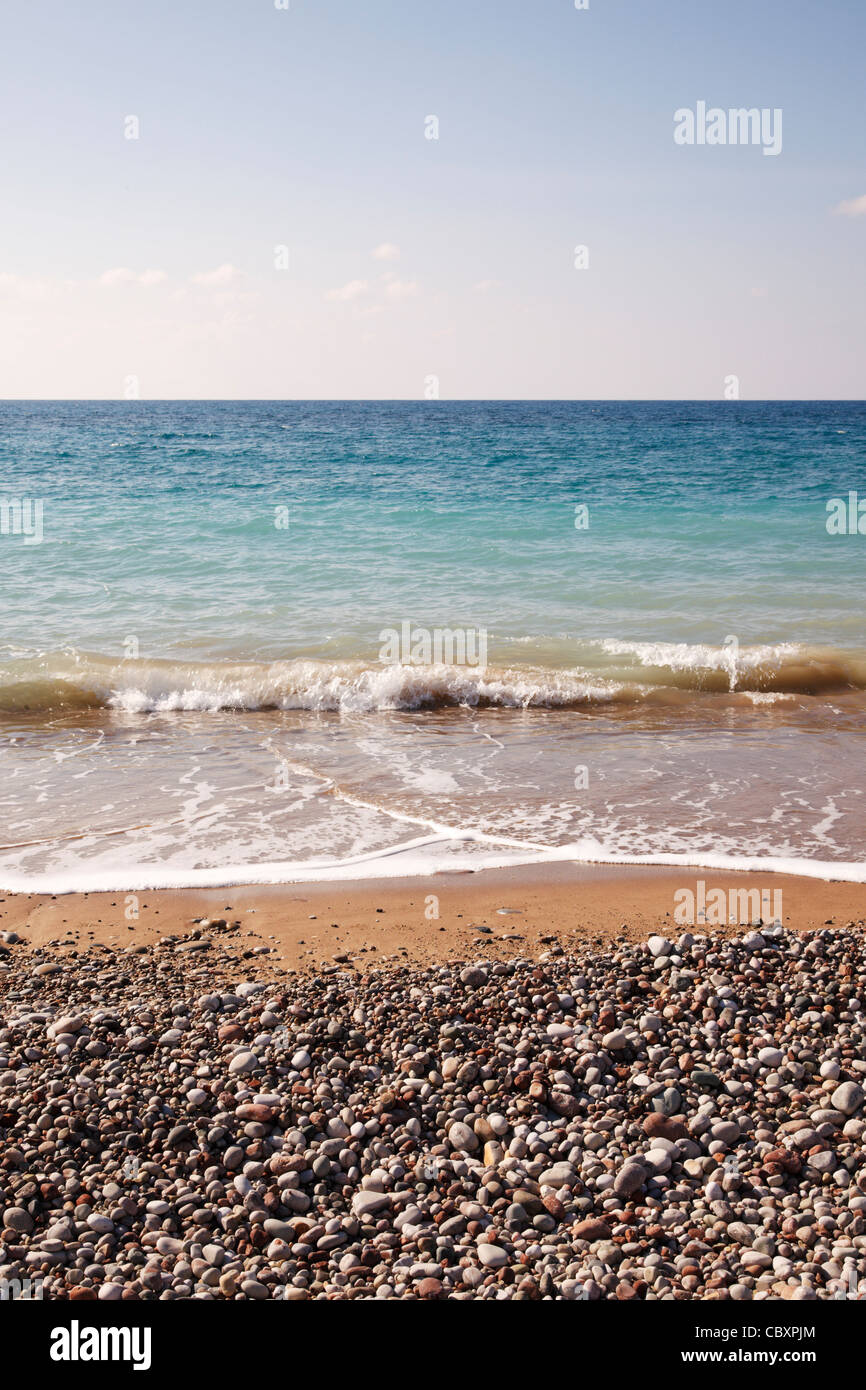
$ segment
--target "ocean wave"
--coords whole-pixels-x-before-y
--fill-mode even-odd
[[[627,854],[592,840],[584,840],[568,845],[544,848],[469,830],[442,828],[432,833],[396,842],[385,848],[334,859],[225,864],[218,867],[200,868],[155,863],[96,870],[87,867],[31,873],[0,867],[0,889],[13,893],[134,892],[162,889],[211,888],[280,883],[339,882],[389,878],[425,877],[444,873],[469,872],[543,864],[604,865],[793,875],[804,878],[856,883],[866,883],[866,863],[710,852]],[[454,853],[461,848],[472,851],[462,858]]]
[[[679,642],[629,642],[618,639],[604,639],[598,644],[605,653],[615,656],[634,657],[641,666],[673,671],[722,671],[742,676],[750,671],[785,662],[797,657],[804,649],[794,643],[760,644],[750,647],[741,647],[733,642],[720,646]]]
[[[580,663],[570,667],[531,665],[458,666],[439,664],[373,664],[359,660],[296,659],[265,662],[184,662],[146,659],[117,661],[95,654],[72,652],[14,657],[0,664],[0,714],[104,707],[127,712],[298,710],[357,713],[461,707],[575,709],[681,699],[693,694],[725,694],[753,705],[780,699],[866,689],[866,659],[859,654],[787,644],[731,649],[693,644],[607,642],[580,644]]]

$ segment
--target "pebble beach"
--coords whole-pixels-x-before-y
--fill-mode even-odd
[[[28,1296],[59,1300],[824,1300],[857,1298],[866,1273],[866,975],[862,930],[838,928],[799,933],[778,927],[551,946],[532,957],[419,962],[352,959],[298,972],[233,954],[230,922],[207,920],[152,945],[113,949],[99,942],[66,956],[6,930],[0,953],[0,1279]]]

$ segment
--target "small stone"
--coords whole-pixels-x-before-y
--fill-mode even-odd
[[[759,1062],[764,1066],[770,1067],[774,1069],[781,1065],[784,1059],[784,1054],[780,1049],[769,1046],[759,1050],[758,1055]]]
[[[591,1242],[610,1239],[612,1232],[607,1222],[597,1218],[589,1218],[577,1223],[571,1230],[576,1239]]]
[[[235,1054],[229,1064],[229,1072],[232,1074],[242,1074],[247,1073],[258,1068],[260,1064],[258,1059],[252,1052],[246,1051],[242,1051]]]
[[[566,1162],[559,1162],[541,1173],[538,1180],[541,1185],[559,1188],[566,1186],[573,1187],[578,1181],[577,1175],[572,1165]]]
[[[443,1288],[442,1282],[437,1277],[425,1277],[417,1284],[417,1291],[420,1298],[427,1299],[437,1299],[442,1296]]]
[[[700,1068],[694,1070],[691,1074],[691,1078],[695,1084],[703,1089],[714,1090],[718,1090],[722,1084],[720,1078],[710,1071],[705,1069]]]
[[[9,1207],[4,1210],[2,1219],[4,1228],[23,1234],[31,1232],[34,1227],[34,1221],[29,1212],[22,1208],[14,1207]]]
[[[479,1140],[474,1131],[466,1124],[462,1122],[455,1122],[449,1127],[448,1136],[449,1142],[454,1149],[467,1153],[474,1153],[479,1147]]]
[[[862,1106],[864,1099],[864,1090],[856,1082],[848,1081],[843,1083],[834,1090],[831,1098],[833,1107],[847,1116],[851,1115]]]
[[[270,1290],[266,1285],[257,1280],[247,1278],[241,1284],[241,1291],[248,1298],[255,1300],[263,1300],[270,1298]]]
[[[634,1162],[626,1162],[616,1175],[613,1185],[613,1190],[617,1195],[630,1196],[642,1188],[646,1182],[647,1172],[641,1164]]]
[[[470,989],[477,989],[487,982],[487,974],[486,970],[476,967],[466,967],[460,973],[460,981]]]
[[[643,1125],[644,1131],[647,1136],[653,1138],[663,1138],[673,1142],[687,1138],[688,1132],[684,1123],[657,1112],[654,1112],[646,1116]]]
[[[352,1208],[355,1215],[363,1219],[374,1215],[384,1210],[390,1206],[391,1200],[390,1195],[386,1193],[365,1190],[355,1194],[352,1199]]]
[[[653,957],[657,957],[669,955],[673,952],[673,944],[665,938],[659,935],[654,935],[649,937],[647,944],[649,950]]]
[[[478,1258],[483,1265],[490,1268],[499,1268],[508,1263],[509,1257],[507,1252],[500,1246],[488,1244],[480,1244],[477,1248]]]

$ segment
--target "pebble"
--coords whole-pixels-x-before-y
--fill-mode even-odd
[[[831,1097],[833,1107],[847,1116],[854,1114],[862,1106],[864,1099],[864,1090],[856,1082],[846,1081],[834,1090]]]
[[[355,1194],[352,1200],[352,1208],[355,1215],[362,1218],[372,1216],[382,1211],[390,1206],[391,1199],[388,1194],[371,1191],[363,1191]]]
[[[712,932],[555,949],[541,957],[421,965],[356,959],[353,971],[284,972],[265,957],[248,958],[241,975],[230,938],[215,929],[207,953],[179,951],[176,939],[144,951],[89,947],[55,968],[38,949],[21,942],[1,961],[6,987],[0,1001],[0,1213],[0,1278],[42,1277],[45,1299],[80,1300],[612,1299],[833,1299],[847,1274],[866,1279],[865,973],[862,933],[851,929],[796,934],[772,927],[739,938]]]
[[[256,1055],[248,1051],[242,1051],[235,1054],[229,1064],[229,1071],[232,1074],[245,1073],[256,1069],[260,1064]]]
[[[646,1182],[647,1172],[641,1163],[627,1162],[617,1173],[613,1183],[613,1191],[620,1195],[630,1196],[642,1188]]]
[[[487,1267],[497,1269],[508,1263],[508,1252],[500,1246],[482,1243],[477,1248],[477,1254],[481,1264]]]

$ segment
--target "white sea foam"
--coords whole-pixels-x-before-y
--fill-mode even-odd
[[[575,646],[573,665],[508,665],[382,664],[353,660],[294,659],[250,662],[114,661],[103,656],[74,652],[12,660],[0,667],[0,712],[51,710],[64,707],[106,707],[130,713],[269,709],[360,712],[447,707],[570,708],[657,699],[669,689],[680,698],[684,692],[779,694],[815,694],[831,690],[866,688],[866,661],[861,654],[783,644],[731,649],[684,643],[630,643],[612,639]]]
[[[206,888],[289,883],[352,881],[385,878],[428,877],[447,872],[476,871],[545,863],[569,863],[587,865],[652,866],[673,868],[786,874],[831,881],[866,883],[866,863],[803,859],[791,857],[738,855],[702,851],[665,854],[628,854],[609,850],[592,839],[549,849],[467,831],[443,830],[396,843],[390,847],[333,860],[280,861],[202,868],[187,868],[155,864],[92,872],[85,868],[40,874],[22,874],[0,870],[0,887],[5,892],[66,894],[76,892],[137,892],[161,889]],[[464,856],[459,852],[471,846],[474,852]]]
[[[733,663],[740,671],[753,671],[761,667],[778,668],[790,659],[802,654],[804,650],[795,643],[761,644],[753,646],[738,646],[734,652],[730,646],[663,642],[628,642],[617,639],[606,639],[598,644],[607,654],[621,656],[634,656],[642,666],[675,671],[729,671]]]

